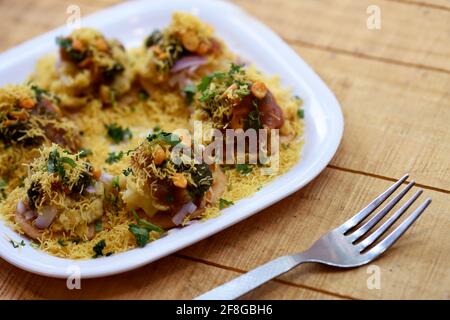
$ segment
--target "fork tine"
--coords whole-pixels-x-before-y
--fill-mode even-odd
[[[387,220],[373,233],[357,245],[360,250],[360,252],[364,250],[377,240],[380,237],[385,233],[385,231],[391,227],[406,211],[417,199],[421,195],[424,190],[420,189],[400,208]]]
[[[377,257],[393,245],[413,224],[425,210],[431,202],[431,198],[429,198],[423,203],[390,234],[387,237],[366,253],[372,255],[372,259]]]
[[[396,190],[397,190],[400,185],[408,178],[409,174],[406,174],[393,185],[390,187],[363,209],[361,211],[341,225],[338,229],[339,230],[344,233],[351,229],[362,221],[377,208]]]
[[[401,192],[392,199],[389,203],[368,221],[366,223],[351,234],[349,236],[352,242],[356,241],[362,236],[372,229],[386,214],[390,212],[393,207],[406,195],[410,189],[414,186],[415,182],[411,181]]]

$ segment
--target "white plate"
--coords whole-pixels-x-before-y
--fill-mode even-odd
[[[304,100],[306,126],[305,143],[301,156],[301,161],[285,175],[279,177],[250,198],[242,200],[231,207],[224,210],[219,217],[176,230],[165,237],[149,244],[145,248],[137,249],[103,258],[79,261],[54,257],[32,248],[25,238],[26,246],[14,249],[9,240],[21,241],[21,237],[0,222],[0,256],[17,267],[39,274],[54,277],[64,278],[78,269],[83,278],[99,277],[126,271],[149,263],[183,248],[214,234],[258,212],[303,187],[320,173],[335,154],[343,133],[343,117],[338,102],[332,93],[311,68],[284,42],[276,34],[236,6],[220,1],[184,0],[158,1],[132,1],[101,11],[82,20],[82,26],[89,26],[99,29],[109,37],[119,38],[127,47],[140,45],[144,37],[157,27],[161,28],[168,24],[173,11],[182,10],[198,15],[201,19],[213,25],[217,33],[233,50],[254,63],[266,73],[280,75],[283,85],[292,87],[295,93]],[[65,26],[31,40],[0,55],[0,85],[22,82],[32,70],[38,58],[50,52],[56,52],[55,37],[70,32]]]

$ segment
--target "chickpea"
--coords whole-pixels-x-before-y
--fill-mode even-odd
[[[190,31],[188,31],[182,35],[182,42],[184,47],[188,50],[192,52],[196,52],[200,44],[200,41],[198,37],[194,32]]]
[[[102,102],[107,103],[109,102],[111,98],[111,94],[110,90],[107,86],[103,85],[100,88],[99,95],[100,93],[100,97],[102,101]]]
[[[161,147],[159,145],[153,153],[153,161],[157,167],[158,166],[161,165],[165,160],[166,159],[166,155],[164,149]]]
[[[174,173],[172,177],[173,184],[177,187],[184,189],[187,187],[187,180],[182,173]]]
[[[27,109],[31,109],[35,106],[36,102],[34,99],[30,98],[25,98],[21,100],[20,100],[19,104],[22,108]]]
[[[199,44],[199,45],[197,49],[197,53],[201,55],[205,55],[209,52],[211,48],[209,44],[203,41]]]
[[[251,90],[251,91],[255,97],[259,99],[263,99],[266,95],[268,90],[265,84],[261,82],[256,82],[252,85]]]
[[[78,51],[83,51],[85,50],[85,46],[80,40],[76,39],[75,38],[72,42],[72,48]]]
[[[94,169],[92,172],[92,176],[95,180],[99,180],[101,176],[102,173],[101,170],[97,169]]]
[[[27,113],[24,111],[13,111],[8,114],[13,118],[17,120],[24,120],[28,119],[28,113]]]

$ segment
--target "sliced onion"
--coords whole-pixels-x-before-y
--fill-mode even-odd
[[[172,219],[173,223],[178,226],[179,225],[183,222],[184,218],[189,214],[192,214],[197,208],[197,207],[193,202],[189,202],[182,206],[182,207],[178,212]]]
[[[100,181],[106,184],[110,183],[112,181],[113,177],[113,176],[107,173],[102,173],[100,177]]]
[[[23,214],[23,215],[27,221],[28,221],[35,217],[36,216],[36,212],[31,210],[27,211]]]
[[[17,213],[22,214],[24,214],[26,212],[26,208],[24,202],[21,200],[20,199],[17,205],[17,208],[16,209]]]
[[[175,63],[171,70],[172,73],[176,73],[182,70],[187,69],[193,67],[198,67],[206,63],[207,62],[207,58],[197,55],[190,55],[192,56],[187,56],[180,59]]]
[[[181,72],[174,75],[169,79],[168,83],[170,87],[174,88],[178,88],[180,89],[185,87],[187,83],[188,79],[186,76],[186,74],[182,72]]]
[[[85,189],[86,191],[87,192],[91,194],[97,193],[95,192],[97,191],[95,186],[89,185],[91,186],[89,186]]]
[[[47,206],[42,209],[42,215],[38,215],[38,216],[34,222],[36,227],[39,229],[44,229],[49,227],[55,217],[57,213],[57,209],[55,207],[51,206]]]

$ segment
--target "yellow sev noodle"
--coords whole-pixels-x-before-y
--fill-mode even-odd
[[[82,132],[81,144],[84,148],[92,150],[93,154],[88,158],[94,167],[113,175],[123,177],[122,172],[129,167],[129,158],[125,155],[127,151],[136,147],[148,133],[150,129],[157,127],[169,132],[182,128],[191,129],[190,112],[183,97],[177,93],[155,89],[148,100],[142,101],[136,98],[138,94],[134,93],[134,98],[125,96],[113,107],[103,109],[99,100],[91,100],[88,105],[78,111],[68,115]],[[268,78],[251,66],[246,72],[251,79],[264,82],[275,97],[282,109],[286,120],[285,124],[280,133],[291,137],[288,143],[280,142],[280,157],[279,170],[271,175],[261,175],[257,166],[247,175],[242,175],[234,169],[225,170],[229,185],[221,198],[235,202],[250,196],[279,175],[284,174],[298,162],[302,145],[303,123],[297,116],[299,101],[293,98],[290,90],[281,88],[278,77]],[[71,241],[69,234],[59,233],[56,237],[52,228],[44,232],[39,245],[40,249],[53,255],[65,258],[80,259],[89,259],[94,255],[93,246],[103,239],[106,243],[103,253],[117,253],[129,250],[137,247],[135,238],[128,230],[129,224],[135,222],[131,214],[122,205],[116,210],[106,209],[101,231],[96,233],[92,240],[82,239],[78,242]],[[26,189],[18,188],[8,194],[8,198],[0,204],[0,214],[18,233],[23,233],[14,221],[17,202],[26,197]],[[32,78],[35,83],[45,88],[55,81],[54,72],[55,56],[49,56],[39,60]],[[111,144],[106,135],[105,125],[116,123],[125,128],[130,128],[134,137],[129,141],[117,145]],[[105,161],[109,152],[125,152],[123,159],[109,166]],[[203,218],[207,219],[217,216],[220,212],[218,204],[206,208]],[[152,231],[151,238],[155,241],[159,235]],[[139,60],[133,60],[132,64],[138,64]],[[23,175],[24,169],[20,168],[19,172]]]

